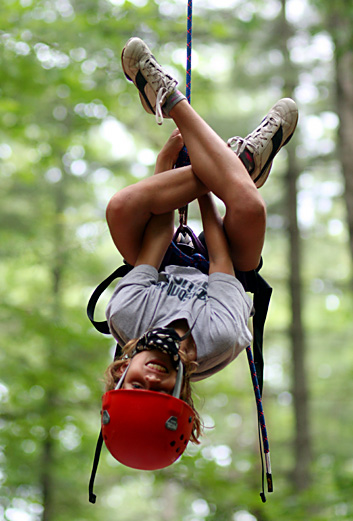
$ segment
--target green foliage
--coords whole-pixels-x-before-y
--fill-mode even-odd
[[[1,305],[0,397],[1,401],[0,519],[44,519],[48,521],[117,519],[121,521],[156,520],[270,521],[279,519],[327,521],[352,518],[351,391],[352,385],[350,259],[348,253],[342,183],[335,148],[336,128],[332,104],[334,81],[330,58],[317,52],[313,38],[329,28],[324,24],[333,6],[350,20],[352,13],[348,2],[314,2],[290,21],[294,39],[289,43],[292,70],[283,70],[283,52],[277,38],[283,23],[277,2],[228,2],[194,5],[194,59],[192,103],[223,138],[249,133],[277,97],[281,97],[285,77],[299,74],[300,82],[296,89],[301,115],[295,147],[301,164],[299,211],[302,238],[304,305],[303,313],[307,336],[307,368],[310,386],[311,428],[315,454],[312,487],[300,495],[292,489],[290,477],[293,466],[292,442],[294,429],[290,375],[287,240],[283,178],[286,167],[286,152],[280,154],[263,193],[268,205],[268,229],[263,274],[275,288],[266,331],[265,407],[271,444],[275,492],[263,506],[258,495],[261,483],[257,442],[255,405],[245,355],[217,376],[194,386],[207,429],[201,446],[189,447],[185,456],[174,466],[155,473],[143,473],[122,467],[104,450],[96,483],[97,505],[89,505],[87,487],[98,429],[102,376],[112,356],[113,342],[93,331],[85,316],[85,306],[92,289],[122,261],[112,245],[104,221],[105,205],[116,190],[150,174],[152,159],[174,125],[167,120],[161,130],[142,111],[133,88],[123,78],[119,55],[126,40],[135,33],[150,42],[162,63],[172,67],[184,89],[186,6],[180,1],[4,0],[0,5],[1,29],[0,141],[1,185],[0,197]],[[333,42],[338,34],[332,26]],[[104,305],[97,312],[103,316]]]

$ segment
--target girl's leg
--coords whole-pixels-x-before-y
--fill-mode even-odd
[[[238,204],[233,205],[239,212],[231,212],[227,209],[224,221],[229,240],[228,224],[232,216],[239,226],[247,226],[247,232],[244,239],[251,242],[250,230],[252,230],[251,211],[255,212],[250,203],[250,195],[246,195],[241,182],[243,171],[242,167],[234,176],[233,169],[229,167],[229,175],[223,174],[229,186],[228,191],[223,187],[223,183],[219,183],[219,178],[222,174],[221,168],[217,168],[210,160],[210,168],[215,169],[213,175],[209,175],[209,168],[200,168],[200,177],[195,175],[191,166],[170,170],[143,180],[122,190],[113,196],[107,208],[107,220],[114,243],[127,262],[134,265],[140,250],[145,229],[152,216],[161,215],[183,206],[200,197],[211,190],[226,203],[231,201],[231,194],[234,190],[234,186],[239,185],[243,194],[242,198],[243,208]],[[254,257],[253,264],[235,262],[236,267],[245,271],[256,268],[261,250],[259,246],[258,257]],[[258,194],[254,185],[245,170],[245,185]],[[222,141],[224,152],[230,152],[230,164],[235,156]],[[231,251],[234,261],[234,240],[230,240]],[[201,176],[209,182],[209,187],[200,180]],[[239,241],[241,247],[244,251],[244,242]],[[251,254],[254,249],[250,243]],[[236,237],[242,237],[239,232]],[[199,161],[195,159],[197,166]],[[248,217],[246,222],[245,213]],[[201,163],[205,161],[202,157]]]
[[[161,124],[164,116],[173,118],[180,130],[188,150],[192,166],[174,170],[144,181],[126,189],[115,196],[108,207],[107,216],[114,242],[128,261],[133,263],[139,249],[145,227],[152,215],[158,215],[182,206],[210,191],[214,192],[225,203],[226,209],[224,225],[235,267],[244,271],[256,268],[259,262],[264,239],[266,214],[264,203],[242,162],[238,158],[190,106],[181,93],[175,90],[176,80],[163,71],[145,44],[139,38],[131,38],[122,52],[122,64],[126,77],[134,82],[140,93],[140,98],[146,111],[157,115],[157,121]],[[232,138],[230,145],[236,145],[237,154],[251,153],[253,164],[249,172],[256,183],[261,186],[269,173],[274,157],[281,147],[288,142],[295,129],[297,118],[297,110],[293,100],[281,100],[269,113],[258,128],[244,140],[240,138]]]
[[[193,173],[191,166],[178,169],[173,168],[184,142],[179,130],[175,129],[162,149],[157,158],[155,170],[155,175],[126,188],[114,195],[107,208],[107,220],[114,243],[127,262],[134,265],[141,250],[147,224],[149,227],[149,237],[151,231],[162,236],[166,227],[171,227],[170,223],[174,221],[174,210],[188,203],[208,190],[203,185]],[[159,249],[159,245],[155,241],[155,250]]]
[[[264,240],[266,219],[266,211],[264,202],[255,185],[241,161],[223,141],[193,109],[185,99],[173,107],[170,114],[179,128],[187,147],[194,173],[206,187],[224,202],[226,209],[224,220],[224,225],[230,246],[231,254],[235,267],[240,270],[247,271],[256,268],[259,263]]]
[[[141,247],[144,230],[152,215],[159,215],[182,206],[210,191],[224,201],[226,208],[224,223],[235,268],[246,271],[256,268],[259,262],[265,233],[265,205],[247,171],[239,159],[223,141],[202,119],[186,101],[180,101],[170,112],[181,132],[189,153],[192,166],[171,170],[144,180],[117,193],[109,203],[107,211],[107,221],[115,244],[127,262],[134,264]]]

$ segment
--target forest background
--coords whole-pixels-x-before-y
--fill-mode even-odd
[[[277,158],[269,182],[261,189],[268,208],[268,226],[262,274],[274,289],[265,335],[265,380],[264,403],[269,433],[275,491],[263,505],[259,498],[261,482],[256,423],[256,410],[245,353],[222,373],[196,385],[197,403],[207,428],[200,446],[191,446],[174,466],[157,472],[138,472],[119,465],[104,449],[96,482],[97,504],[88,503],[88,483],[98,431],[102,376],[115,348],[111,339],[94,331],[85,314],[86,303],[94,287],[121,263],[105,225],[105,206],[115,191],[152,173],[155,157],[174,126],[169,120],[159,129],[152,116],[145,115],[133,86],[124,80],[119,55],[126,40],[134,34],[145,39],[163,65],[178,77],[182,90],[185,86],[186,38],[186,0],[2,0],[0,7],[0,150],[1,172],[0,211],[1,284],[0,421],[0,519],[8,521],[119,520],[202,521],[353,520],[352,378],[353,368],[352,338],[353,176],[351,159],[353,128],[353,3],[340,0],[210,0],[194,1],[193,75],[191,103],[223,138],[250,133],[278,98],[291,95],[297,101],[300,114],[298,129],[289,146]],[[196,231],[200,229],[196,208],[191,204],[189,222]],[[97,313],[103,318],[104,304]]]

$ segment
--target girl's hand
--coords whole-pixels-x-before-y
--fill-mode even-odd
[[[155,170],[155,174],[157,174],[169,170],[173,169],[178,157],[180,151],[184,145],[184,141],[180,132],[177,127],[172,133],[158,155],[157,158]]]

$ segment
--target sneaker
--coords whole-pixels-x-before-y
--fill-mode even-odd
[[[175,89],[178,82],[163,70],[154,57],[145,43],[137,37],[132,37],[126,44],[122,52],[122,65],[125,75],[128,80],[133,82],[138,89],[142,104],[146,111],[156,115],[157,123],[161,125],[163,121],[163,117],[169,117],[162,113],[162,108],[167,98]]]
[[[230,138],[227,143],[229,146],[243,162],[255,184],[259,188],[264,184],[270,172],[274,158],[281,148],[289,142],[295,130],[298,119],[298,110],[295,102],[289,98],[283,98],[274,105],[258,127],[250,134],[246,138],[236,137]]]

